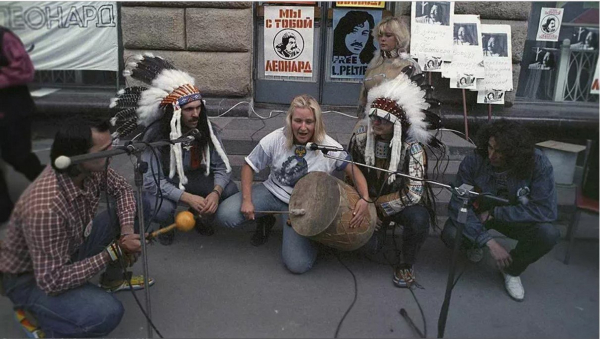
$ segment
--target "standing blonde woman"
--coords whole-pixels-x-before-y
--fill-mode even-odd
[[[354,215],[350,223],[351,228],[360,225],[365,218],[369,218],[368,204],[369,198],[366,180],[362,173],[355,165],[339,160],[327,158],[319,151],[308,150],[305,145],[310,142],[342,149],[341,145],[326,134],[320,106],[315,99],[307,95],[300,95],[293,99],[286,117],[286,126],[278,129],[265,136],[245,159],[241,174],[241,183],[242,191],[225,200],[217,211],[217,223],[226,227],[237,227],[245,221],[257,219],[257,231],[252,243],[258,245],[265,241],[275,220],[266,223],[264,218],[270,218],[257,211],[287,211],[290,198],[295,185],[307,173],[317,171],[329,173],[336,171],[343,171],[351,178],[355,179],[354,185],[362,198],[355,205],[353,211]],[[317,257],[317,249],[312,241],[300,235],[291,227],[285,225],[286,218],[282,218],[283,229],[282,257],[286,268],[293,273],[300,274],[310,270]],[[270,168],[269,178],[262,183],[253,185],[254,172],[258,173],[266,167]],[[350,158],[345,151],[329,152],[332,157],[344,159]]]
[[[378,41],[380,49],[375,55],[368,66],[359,98],[357,117],[362,120],[365,116],[364,109],[367,102],[367,96],[370,89],[377,86],[383,82],[391,80],[398,76],[403,68],[410,65],[414,66],[416,70],[413,75],[421,72],[419,67],[416,61],[410,58],[408,51],[410,40],[410,34],[406,24],[396,17],[386,17],[380,21],[372,32],[373,37]]]

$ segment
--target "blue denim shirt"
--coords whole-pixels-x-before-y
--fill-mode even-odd
[[[557,217],[557,199],[552,166],[547,157],[537,148],[534,154],[534,168],[530,177],[522,180],[509,176],[506,183],[510,205],[494,206],[492,214],[498,221],[514,223],[538,223],[555,221]],[[474,153],[465,157],[461,163],[454,183],[456,187],[465,183],[473,186],[482,192],[496,195],[498,191],[496,181],[493,175],[494,170],[488,159]],[[492,237],[488,233],[485,227],[474,212],[472,206],[468,210],[467,222],[463,233],[465,237],[481,246],[485,245]],[[452,196],[448,208],[449,217],[454,224],[458,224],[458,212],[462,204],[460,199]]]

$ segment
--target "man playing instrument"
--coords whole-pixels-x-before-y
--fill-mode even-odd
[[[59,155],[72,156],[87,153],[91,154],[112,149],[112,143],[108,121],[101,122],[75,117],[62,124],[55,137],[51,151],[52,166],[48,166],[20,197],[10,218],[7,235],[0,247],[0,278],[6,294],[17,308],[30,312],[36,319],[44,333],[50,337],[105,337],[119,324],[124,312],[121,302],[108,292],[133,288],[138,289],[143,288],[143,276],[131,277],[131,273],[127,272],[128,279],[124,279],[124,268],[134,262],[141,249],[140,236],[134,232],[136,205],[132,189],[125,179],[108,166],[106,157],[69,166],[67,169],[57,169],[54,162]],[[102,191],[116,200],[116,210],[105,211],[95,216]],[[101,279],[101,287],[91,284],[89,280],[104,269]]]
[[[350,143],[349,148],[354,161],[393,172],[399,171],[412,177],[408,178],[394,175],[387,172],[360,166],[369,186],[369,195],[374,198],[378,214],[379,224],[393,222],[403,226],[402,239],[402,249],[398,263],[394,268],[393,283],[398,287],[410,287],[415,281],[414,266],[418,252],[428,235],[430,225],[434,224],[435,212],[432,206],[432,197],[428,185],[422,181],[426,176],[427,160],[424,144],[440,144],[426,131],[429,126],[423,111],[429,107],[424,90],[412,81],[407,74],[415,70],[410,66],[402,70],[396,78],[381,84],[371,89],[368,94],[368,103],[365,113],[369,118],[360,122],[356,133]],[[373,236],[371,246],[380,249],[384,241],[385,229],[379,229]]]
[[[533,140],[528,130],[518,123],[502,119],[481,128],[477,136],[477,150],[464,158],[460,165],[455,182],[456,187],[465,184],[474,186],[476,191],[501,197],[510,200],[510,205],[499,206],[489,200],[479,198],[468,209],[467,219],[463,233],[465,238],[462,243],[470,260],[476,263],[483,258],[483,248],[487,247],[490,253],[503,274],[506,291],[513,300],[523,301],[525,293],[520,277],[529,265],[537,261],[555,246],[560,236],[559,232],[551,223],[557,219],[557,202],[552,165],[542,152],[534,148]],[[449,216],[442,233],[442,239],[448,247],[453,248],[457,233],[458,214],[463,202],[453,195],[448,208]],[[508,252],[489,232],[492,228],[507,236],[518,241],[516,248]]]

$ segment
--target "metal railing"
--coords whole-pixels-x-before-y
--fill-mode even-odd
[[[554,95],[554,101],[565,101],[594,102],[598,102],[598,95],[591,95],[590,90],[592,85],[595,68],[598,58],[598,50],[586,49],[582,45],[580,50],[574,45],[571,44],[569,39],[564,39],[561,47],[560,56]]]

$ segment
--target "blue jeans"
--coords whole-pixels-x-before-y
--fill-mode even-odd
[[[287,216],[281,216],[281,224],[283,229],[282,250],[282,255],[283,263],[290,272],[298,274],[304,273],[311,269],[317,257],[317,249],[314,243],[307,238],[296,233],[293,228],[287,225]],[[223,202],[217,211],[215,220],[216,224],[225,227],[234,228],[247,221],[241,212],[242,198],[242,194],[240,191]],[[288,211],[288,205],[277,198],[261,183],[253,185],[252,192],[252,200],[255,210],[260,211]],[[265,216],[257,212],[256,217]]]
[[[171,200],[163,196],[162,205],[158,199],[158,203],[161,207],[152,221],[161,224],[170,224],[174,223],[175,213],[178,203],[178,201]],[[214,188],[214,180],[212,174],[207,177],[202,177],[197,180],[190,180],[185,187],[186,192],[204,197],[211,193]],[[143,192],[144,210],[144,218],[146,225],[153,215],[157,201],[156,195],[148,192]],[[229,181],[227,185],[223,189],[220,200],[221,202],[239,191],[237,187],[233,181]]]
[[[78,287],[68,290],[57,295],[48,295],[38,287],[34,275],[30,273],[19,275],[4,274],[3,283],[8,296],[16,307],[30,311],[35,317],[47,337],[105,337],[118,326],[124,313],[124,309],[120,301],[111,294],[99,287],[88,282]],[[110,242],[120,233],[116,214],[113,212],[110,218],[110,223],[108,214],[105,210],[94,218],[91,232],[79,249],[71,258],[71,262],[76,262],[93,256],[103,251]],[[108,265],[106,274],[122,277],[122,272],[117,265]]]

